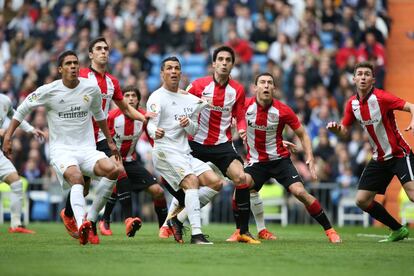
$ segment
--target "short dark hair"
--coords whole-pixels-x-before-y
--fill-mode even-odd
[[[374,66],[371,62],[365,61],[358,63],[354,66],[354,70],[353,74],[355,77],[355,74],[358,68],[367,68],[371,70],[373,76],[375,77],[375,73]]]
[[[232,60],[233,65],[235,61],[235,55],[234,51],[231,47],[223,45],[215,49],[213,53],[212,60],[214,62],[216,61],[218,53],[221,52],[227,52],[231,54]]]
[[[127,86],[123,88],[122,89],[122,93],[124,94],[128,92],[134,92],[136,95],[138,99],[138,101],[141,101],[141,95],[139,90],[136,86],[130,85]]]
[[[162,60],[161,65],[161,71],[163,71],[165,66],[165,63],[169,61],[175,61],[179,63],[181,69],[181,64],[179,60],[176,56],[170,56]]]
[[[75,56],[78,60],[78,58],[77,54],[73,51],[72,50],[68,50],[63,52],[58,56],[57,64],[59,68],[60,67],[63,65],[63,60],[64,62],[65,57],[70,56]]]
[[[95,45],[96,44],[99,42],[103,42],[108,45],[108,43],[105,38],[101,36],[102,37],[98,37],[93,40],[89,43],[89,52],[92,53],[93,49],[93,48]]]
[[[258,74],[255,79],[254,84],[257,85],[259,78],[263,76],[270,76],[272,79],[274,84],[276,85],[275,79],[273,75],[271,73],[267,72],[263,72],[263,73]]]

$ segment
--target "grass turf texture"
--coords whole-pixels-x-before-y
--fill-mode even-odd
[[[413,261],[414,251],[414,240],[405,240],[401,242],[382,244],[376,242],[382,237],[371,237],[364,234],[382,235],[389,234],[386,228],[377,228],[347,227],[338,229],[344,242],[338,245],[329,244],[321,228],[316,225],[298,226],[294,225],[283,228],[278,225],[269,225],[269,229],[279,237],[277,241],[265,241],[258,245],[252,245],[224,242],[233,230],[233,225],[215,224],[204,227],[204,232],[210,235],[210,239],[215,245],[193,245],[189,243],[190,235],[185,236],[186,243],[182,245],[178,244],[171,238],[167,240],[159,240],[157,225],[146,223],[134,238],[126,238],[124,226],[120,224],[111,224],[115,236],[101,237],[101,244],[81,246],[78,241],[68,236],[62,223],[32,223],[29,228],[38,232],[34,235],[12,234],[7,233],[7,225],[0,225],[0,275],[170,275],[342,275],[412,275],[414,271]],[[410,230],[414,237],[414,230]],[[256,229],[251,226],[252,232]]]

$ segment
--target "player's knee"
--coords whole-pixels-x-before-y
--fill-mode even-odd
[[[355,201],[356,204],[360,209],[365,210],[367,209],[371,202],[365,198],[361,197],[358,197],[358,195]]]
[[[106,172],[106,176],[108,179],[112,179],[113,180],[117,179],[120,172],[118,168],[118,167],[113,164],[111,165],[113,166],[108,167],[108,168]]]
[[[245,184],[246,180],[245,173],[243,172],[242,172],[235,174],[235,175],[232,180],[235,185],[240,185]]]
[[[308,194],[308,193],[303,187],[301,188],[296,188],[291,190],[291,193],[298,199],[303,202],[306,201]]]
[[[156,199],[160,199],[164,197],[164,191],[159,184],[156,184],[152,185],[152,186],[150,190],[150,194],[151,193],[153,198]]]
[[[199,182],[197,176],[191,174],[189,175],[188,175],[181,181],[180,186],[184,189],[198,189],[199,187]]]
[[[216,191],[220,191],[223,185],[223,180],[217,176],[213,177],[209,179],[208,187]]]

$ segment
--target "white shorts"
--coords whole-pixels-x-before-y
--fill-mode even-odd
[[[194,174],[198,176],[207,171],[212,169],[205,163],[189,154],[181,154],[174,152],[162,150],[153,150],[153,160],[154,166],[161,175],[167,182],[175,191],[179,190],[181,181],[189,174]]]
[[[56,172],[58,180],[64,189],[71,187],[68,182],[64,178],[64,173],[68,167],[73,166],[78,166],[83,175],[88,176],[92,178],[96,178],[94,172],[94,168],[98,160],[108,158],[104,152],[99,151],[94,148],[89,149],[70,149],[72,150],[64,149],[59,149],[54,151],[51,155],[51,160],[50,162]]]
[[[5,178],[12,173],[16,172],[16,169],[10,160],[5,156],[1,150],[0,151],[0,177],[1,181],[4,181]]]

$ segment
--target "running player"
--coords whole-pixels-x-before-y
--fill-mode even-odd
[[[360,177],[356,199],[357,206],[377,220],[388,226],[393,232],[385,239],[380,240],[380,242],[393,242],[405,239],[409,234],[408,228],[402,225],[379,203],[375,199],[375,194],[384,194],[392,178],[396,175],[400,181],[410,200],[414,202],[414,177],[413,173],[414,161],[414,156],[409,145],[402,136],[397,126],[393,110],[400,110],[411,113],[411,124],[404,130],[414,132],[414,105],[399,98],[388,92],[375,88],[374,66],[368,62],[362,62],[355,66],[353,79],[356,86],[356,94],[349,99],[346,105],[342,123],[328,122],[327,129],[334,133],[343,137],[348,134],[353,123],[357,121],[369,136],[369,140],[373,150],[373,156]]]
[[[241,84],[230,78],[230,74],[235,62],[235,54],[232,48],[225,46],[220,46],[213,51],[212,64],[214,71],[213,76],[208,76],[198,79],[191,83],[187,89],[188,92],[206,101],[211,105],[200,113],[199,122],[199,130],[194,136],[190,137],[190,146],[194,157],[205,162],[210,161],[219,168],[222,173],[232,180],[235,186],[235,200],[239,215],[238,219],[240,231],[239,242],[254,243],[259,243],[249,232],[250,201],[249,186],[246,181],[243,165],[243,161],[236,151],[232,143],[231,124],[233,118],[236,119],[238,132],[241,138],[245,139],[246,133],[246,122],[244,116],[245,91]]]
[[[72,51],[65,51],[58,57],[58,70],[62,78],[51,83],[40,87],[28,96],[18,108],[5,135],[3,149],[6,155],[10,155],[12,150],[11,137],[26,115],[34,108],[40,106],[46,106],[50,138],[50,161],[56,172],[61,185],[65,188],[71,187],[71,202],[78,231],[79,240],[81,244],[86,244],[92,227],[90,220],[96,219],[97,214],[104,206],[116,182],[118,171],[116,166],[103,152],[97,151],[93,134],[92,115],[105,136],[109,147],[113,155],[119,158],[119,153],[108,129],[106,119],[101,107],[102,103],[101,94],[98,87],[86,79],[78,77],[79,73],[79,61],[77,55]],[[84,191],[84,180],[82,174],[92,177],[97,176],[101,178],[97,186],[96,196],[92,204],[96,213],[89,212],[86,218]]]
[[[117,193],[112,194],[105,207],[105,211],[102,219],[99,223],[99,228],[102,235],[113,235],[110,226],[110,216],[115,205],[117,198],[119,198],[121,204],[123,220],[125,220],[132,217],[132,213],[131,190],[138,193],[144,190],[152,196],[154,206],[158,219],[160,230],[160,235],[169,230],[168,227],[161,228],[167,216],[167,206],[163,189],[157,182],[156,178],[147,171],[137,160],[136,145],[143,130],[146,130],[146,124],[136,120],[133,120],[123,114],[119,108],[110,111],[107,119],[110,132],[121,154],[123,161],[123,166],[128,177],[117,181],[123,181],[128,178],[130,182],[129,186],[116,184],[118,185]],[[128,104],[143,114],[145,114],[144,110],[138,108],[141,99],[141,95],[138,89],[133,86],[129,86],[123,89],[123,94]],[[132,231],[127,231],[127,234]]]
[[[135,109],[127,104],[123,97],[118,80],[107,71],[108,60],[109,56],[109,46],[104,37],[99,37],[90,42],[89,47],[89,56],[91,63],[89,67],[80,69],[79,76],[90,80],[98,86],[102,95],[102,110],[107,117],[112,99],[122,112],[122,113],[135,120],[145,121],[145,117]],[[70,192],[67,197],[66,208],[62,210],[60,214],[68,232],[72,236],[76,236],[76,229],[73,218],[73,212],[71,208],[70,197]],[[111,152],[108,147],[105,138],[94,121],[94,133],[96,141],[96,147],[99,151],[103,151],[107,156],[111,157]],[[136,231],[141,227],[141,219],[132,217],[125,220],[127,236],[134,236]],[[118,183],[127,187],[129,184],[121,162],[116,162],[120,175]],[[91,220],[93,231],[90,232],[90,242],[93,244],[99,244],[99,238],[97,234],[96,220]],[[88,191],[90,180],[87,178],[85,196]],[[93,205],[91,211],[95,215],[97,213]],[[111,158],[115,163],[116,161],[113,157]]]
[[[262,73],[257,76],[255,80],[256,97],[246,100],[247,141],[248,155],[248,164],[245,169],[247,180],[252,190],[259,191],[265,182],[270,178],[274,178],[299,200],[303,203],[309,213],[323,228],[328,238],[331,243],[340,243],[341,239],[332,226],[318,200],[307,192],[304,187],[302,178],[298,173],[291,160],[289,151],[283,144],[282,131],[287,124],[299,138],[305,153],[306,161],[313,179],[317,178],[310,139],[304,128],[300,123],[298,118],[291,108],[279,101],[273,98],[275,90],[275,84],[273,76],[269,73]]]

